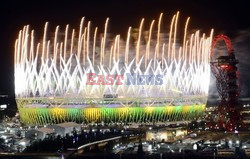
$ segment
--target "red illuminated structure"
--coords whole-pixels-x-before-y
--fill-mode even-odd
[[[214,55],[213,52],[214,48],[219,40],[224,40],[225,43],[227,47],[228,55],[226,56],[220,56],[213,61],[211,61],[211,70],[214,75],[216,79],[216,84],[217,88],[221,101],[218,107],[217,112],[218,117],[216,121],[213,126],[209,125],[214,128],[227,130],[228,131],[233,131],[237,130],[242,127],[240,112],[241,107],[238,103],[238,100],[240,91],[239,87],[238,78],[237,66],[236,66],[239,62],[235,57],[231,41],[227,36],[223,35],[217,35],[213,40],[211,48],[211,60]]]

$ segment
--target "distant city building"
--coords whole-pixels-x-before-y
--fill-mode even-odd
[[[3,110],[7,109],[7,108],[10,103],[8,96],[9,95],[0,95],[0,110]]]
[[[26,138],[21,139],[20,142],[19,140],[17,144],[22,146],[25,147],[30,145],[30,139]]]
[[[160,142],[165,141],[163,142],[175,141],[179,139],[180,139],[186,135],[187,135],[187,130],[181,127],[176,127],[178,128],[168,128],[156,129],[148,130],[146,133],[146,140],[149,141],[155,140],[156,141]]]
[[[75,128],[76,131],[80,131],[81,129],[81,125],[74,122],[65,122],[67,123],[62,123],[48,126],[48,128],[52,129],[54,130],[56,134],[63,136],[65,136],[67,134],[71,134]]]
[[[34,139],[39,139],[43,140],[46,136],[46,135],[50,135],[54,133],[55,131],[53,129],[44,127],[43,128],[30,130],[25,133],[25,137],[27,138]]]

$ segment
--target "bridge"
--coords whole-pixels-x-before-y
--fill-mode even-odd
[[[77,148],[77,150],[80,150],[94,145],[107,142],[115,140],[122,138],[122,136],[119,136],[115,137],[106,139],[93,142],[85,144]]]

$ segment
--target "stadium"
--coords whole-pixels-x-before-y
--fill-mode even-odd
[[[162,26],[162,20],[163,14],[160,14],[157,25],[154,19],[150,24],[149,29],[145,29],[147,25],[144,19],[142,19],[138,29],[128,28],[127,36],[115,35],[108,32],[109,17],[107,19],[103,30],[99,30],[98,27],[93,27],[90,21],[85,21],[85,17],[81,19],[79,29],[70,29],[68,24],[63,30],[60,26],[55,27],[55,33],[48,32],[48,23],[45,24],[43,35],[41,39],[35,37],[34,30],[30,30],[30,26],[26,25],[19,33],[15,43],[15,88],[16,100],[20,117],[22,122],[27,125],[59,123],[67,121],[74,121],[80,123],[141,123],[162,122],[194,120],[202,117],[207,99],[210,75],[209,55],[213,31],[213,29],[207,38],[205,34],[201,34],[199,30],[193,33],[188,32],[189,17],[185,24],[183,37],[178,34],[178,29],[179,11],[172,18],[169,26]],[[127,75],[136,75],[149,77],[150,82],[139,79],[134,83],[128,84],[129,79]],[[88,74],[104,77],[98,84],[89,84]],[[113,77],[122,76],[123,83],[117,84],[119,78],[114,78],[113,83],[108,84],[102,81],[110,75]],[[163,79],[161,83],[152,82],[152,77],[160,76]],[[167,27],[170,32],[164,33]]]

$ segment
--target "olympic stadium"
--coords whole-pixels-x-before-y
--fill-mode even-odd
[[[34,30],[31,30],[30,25],[26,25],[19,33],[15,43],[15,88],[16,100],[21,120],[24,124],[31,125],[38,125],[73,121],[81,123],[138,123],[179,121],[194,120],[202,117],[204,112],[208,94],[210,74],[209,54],[213,33],[213,29],[208,37],[204,34],[201,34],[199,30],[193,33],[188,31],[189,17],[186,21],[182,38],[177,37],[178,29],[179,11],[172,18],[168,26],[163,26],[162,21],[163,13],[157,20],[157,24],[154,20],[150,22],[150,27],[146,29],[146,22],[143,18],[137,30],[129,26],[126,38],[119,35],[114,35],[108,32],[109,18],[107,18],[103,31],[91,25],[91,22],[82,18],[78,29],[69,29],[69,25],[63,27],[59,26],[55,27],[55,32],[52,33],[48,32],[49,23],[45,23],[43,36],[37,40]],[[123,75],[127,74],[146,75],[152,76],[161,75],[163,81],[160,85],[152,84],[135,84],[127,85],[126,82],[118,85],[115,83],[119,79],[115,79],[113,84],[98,84],[88,85],[88,73],[92,73],[106,77],[109,75]],[[124,76],[124,81],[129,80]],[[168,29],[168,33],[163,32]]]

